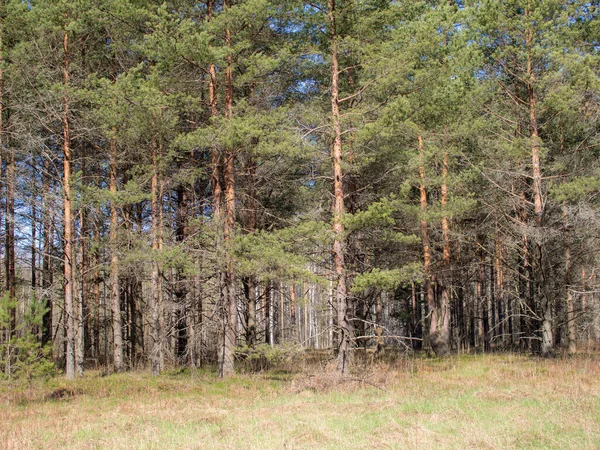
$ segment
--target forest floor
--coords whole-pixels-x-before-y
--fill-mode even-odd
[[[404,359],[392,364],[371,365],[358,374],[340,380],[320,367],[295,367],[295,371],[273,370],[258,374],[245,374],[219,381],[212,372],[187,370],[167,373],[155,378],[144,372],[103,376],[98,372],[88,372],[84,378],[69,383],[61,377],[20,386],[0,382],[0,448],[5,449],[268,449],[386,449],[469,449],[551,448],[600,449],[600,360],[590,357],[544,360],[510,354],[455,356],[444,360],[420,358]]]

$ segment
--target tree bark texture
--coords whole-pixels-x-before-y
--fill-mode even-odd
[[[348,306],[347,283],[345,270],[343,214],[345,210],[344,203],[344,193],[342,163],[343,156],[341,118],[339,108],[339,82],[338,39],[336,24],[336,0],[328,0],[328,14],[330,30],[331,84],[331,116],[333,131],[333,142],[331,148],[334,184],[333,217],[333,230],[334,234],[333,249],[334,272],[335,276],[338,341],[337,369],[342,374],[346,374],[352,361],[351,325],[348,315]]]
[[[71,169],[72,159],[70,129],[70,101],[68,89],[69,83],[69,37],[66,30],[63,35],[63,49],[64,53],[63,78],[63,114],[62,118],[63,132],[63,190],[64,228],[63,232],[64,250],[64,292],[66,335],[66,378],[70,380],[74,379],[75,373],[75,346],[73,280],[73,251],[72,247],[73,235],[72,201],[71,184]]]

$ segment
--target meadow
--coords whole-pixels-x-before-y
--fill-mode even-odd
[[[523,448],[590,449],[600,448],[600,361],[590,356],[550,359],[540,359],[510,354],[456,356],[445,359],[409,358],[390,363],[371,364],[340,380],[326,365],[309,364],[239,375],[220,381],[210,369],[169,371],[156,378],[143,371],[108,375],[90,371],[85,377],[70,383],[60,377],[28,383],[0,382],[0,447],[7,449],[394,449],[499,449]]]

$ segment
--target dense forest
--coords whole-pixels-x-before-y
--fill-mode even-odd
[[[335,356],[339,373],[347,373],[357,355],[426,351],[441,357],[454,352],[516,350],[545,356],[591,348],[600,342],[600,29],[599,2],[572,0],[389,1],[383,0],[208,0],[204,2],[121,0],[1,0],[0,5],[0,187],[1,191],[0,368],[9,377],[59,367],[70,380],[93,366],[116,372],[148,367],[156,376],[167,367],[217,365],[219,376],[230,376],[239,360],[301,349],[323,349]]]

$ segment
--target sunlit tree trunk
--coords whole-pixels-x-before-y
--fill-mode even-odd
[[[443,245],[442,268],[442,279],[440,291],[440,319],[439,344],[436,352],[439,356],[443,356],[449,353],[450,345],[450,320],[451,316],[450,305],[450,291],[448,285],[451,275],[450,231],[450,227],[447,207],[448,197],[448,186],[447,182],[449,166],[449,156],[446,150],[443,155],[442,168],[441,202],[442,212],[442,231]]]
[[[154,256],[152,264],[152,273],[151,277],[152,285],[152,305],[151,309],[152,317],[151,325],[153,345],[151,350],[152,372],[154,376],[159,375],[162,368],[162,346],[163,346],[161,325],[162,307],[162,268],[159,259],[159,254],[162,246],[161,239],[162,241],[161,218],[162,212],[160,188],[160,157],[155,135],[153,133],[152,140],[152,173],[151,186],[152,220],[151,230],[152,238],[152,248]],[[152,132],[155,133],[154,126]]]
[[[110,230],[109,235],[110,245],[111,295],[112,317],[113,339],[113,368],[115,372],[121,372],[123,369],[123,343],[121,313],[119,270],[118,243],[118,229],[119,225],[118,220],[117,197],[117,148],[114,136],[110,141],[110,181],[109,188],[111,193],[110,216]]]
[[[534,202],[535,224],[537,228],[541,230],[543,223],[543,219],[544,209],[542,195],[542,181],[540,157],[541,145],[537,115],[537,100],[535,87],[536,81],[531,53],[532,49],[533,32],[531,29],[526,36],[526,44],[528,48],[527,69],[527,79],[530,134],[532,163],[533,197]],[[545,291],[545,280],[539,280],[542,284],[540,291],[540,310],[542,318],[542,335],[541,352],[543,356],[551,356],[553,352],[554,346],[552,323],[552,313],[549,296]],[[541,244],[537,244],[538,271],[544,272],[544,266],[543,261],[545,257]],[[527,17],[530,13],[526,11]]]
[[[342,165],[343,156],[341,118],[339,108],[339,85],[338,38],[336,26],[336,19],[337,13],[335,0],[328,0],[328,11],[330,39],[331,75],[331,116],[333,131],[333,142],[331,148],[334,184],[333,217],[333,229],[334,233],[333,250],[333,255],[336,291],[337,324],[338,336],[338,346],[337,369],[342,374],[346,374],[352,361],[351,324],[348,317],[348,307],[347,284],[345,269],[343,215],[345,210]]]
[[[225,280],[226,294],[223,299],[225,304],[224,336],[222,356],[219,366],[219,377],[225,377],[234,374],[234,353],[237,335],[237,314],[236,287],[232,253],[232,242],[235,224],[235,150],[229,146],[225,150],[224,176],[225,190],[224,242],[226,255],[226,267]],[[225,42],[227,49],[225,76],[225,118],[230,121],[233,116],[233,60],[231,44],[231,32],[228,25],[225,31]],[[231,7],[230,1],[226,0],[223,4],[227,10]]]
[[[70,129],[70,101],[68,89],[69,83],[69,41],[68,34],[65,30],[63,37],[64,62],[63,67],[63,115],[62,119],[63,131],[63,190],[64,228],[63,232],[64,250],[64,289],[65,317],[67,341],[66,358],[66,378],[70,380],[75,377],[75,346],[74,313],[73,284],[73,251],[72,247],[73,235],[72,201],[71,182],[71,169],[72,159]]]
[[[427,203],[427,195],[425,171],[425,152],[423,139],[420,134],[418,137],[418,147],[420,162],[419,170],[420,182],[419,188],[420,196],[420,211],[421,215],[420,222],[420,229],[423,257],[423,267],[425,292],[430,320],[429,325],[429,342],[435,352],[437,347],[436,344],[439,338],[439,310],[436,304],[433,283],[430,242],[428,231],[428,225],[426,217]]]

